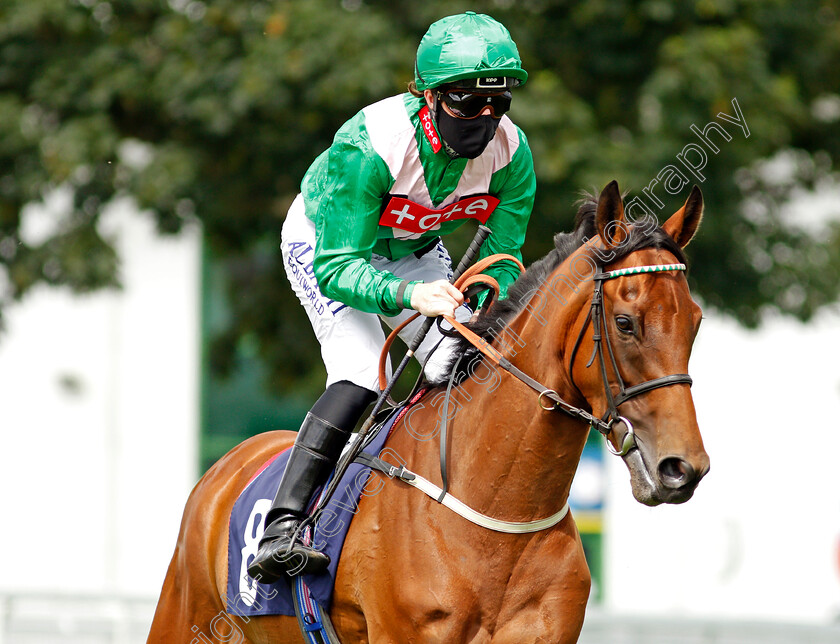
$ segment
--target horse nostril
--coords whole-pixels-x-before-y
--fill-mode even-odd
[[[663,485],[669,488],[676,489],[682,488],[692,482],[696,478],[696,473],[693,467],[687,462],[677,457],[670,457],[662,460],[658,466],[659,478]]]

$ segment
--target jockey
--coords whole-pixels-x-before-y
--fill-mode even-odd
[[[470,315],[461,293],[450,284],[452,262],[440,238],[472,218],[486,224],[493,232],[482,248],[480,257],[503,252],[519,258],[534,199],[536,181],[531,152],[523,132],[505,115],[511,104],[511,90],[527,81],[517,48],[506,27],[488,16],[470,12],[441,19],[431,25],[417,49],[414,80],[405,94],[390,97],[364,108],[340,128],[330,148],[317,158],[302,180],[302,191],[291,206],[282,229],[282,251],[286,273],[310,320],[321,346],[327,373],[327,388],[303,421],[266,522],[258,553],[248,568],[249,574],[268,584],[287,574],[325,571],[329,557],[292,539],[316,488],[326,481],[358,420],[378,395],[378,358],[384,339],[380,319],[393,328],[416,311],[426,316],[453,315],[464,322]],[[502,262],[487,271],[499,281],[502,298],[519,273],[512,262]],[[422,364],[442,338],[434,326],[415,354]],[[424,366],[430,381],[440,377],[445,351],[437,351]],[[409,340],[423,321],[419,318],[402,333]]]

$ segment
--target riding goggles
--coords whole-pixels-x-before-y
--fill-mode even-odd
[[[489,106],[493,118],[500,118],[510,109],[512,97],[511,91],[490,94],[454,89],[437,93],[440,99],[455,116],[464,119],[473,119],[477,117]]]

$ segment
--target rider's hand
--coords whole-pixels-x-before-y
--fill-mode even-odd
[[[426,316],[435,317],[439,315],[454,316],[454,310],[464,302],[463,294],[446,280],[438,280],[434,282],[416,284],[411,294],[411,307]]]

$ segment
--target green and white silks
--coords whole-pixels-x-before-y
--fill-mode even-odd
[[[385,271],[376,270],[369,262],[373,254],[397,260],[427,246],[433,237],[445,236],[465,223],[464,218],[427,218],[428,229],[417,233],[393,225],[380,225],[384,207],[395,194],[423,208],[440,211],[470,195],[490,195],[499,201],[486,222],[493,232],[481,250],[481,257],[504,252],[519,258],[534,199],[536,181],[530,148],[522,131],[504,116],[492,141],[477,159],[450,159],[444,150],[433,150],[434,131],[424,134],[421,116],[424,100],[407,94],[391,97],[364,108],[339,129],[330,148],[318,157],[301,182],[306,214],[317,226],[314,270],[322,295],[359,310],[394,316],[410,301],[411,285],[404,289],[403,302],[396,301],[401,279]],[[488,272],[499,281],[503,295],[519,274],[513,263],[501,263]],[[406,225],[413,220],[403,217]]]

